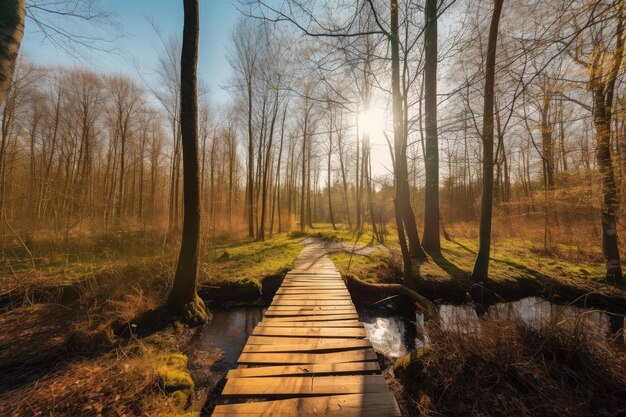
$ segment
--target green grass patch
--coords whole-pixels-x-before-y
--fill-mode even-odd
[[[501,239],[492,245],[490,269],[490,281],[499,288],[511,291],[523,291],[532,288],[548,289],[557,286],[562,286],[619,297],[626,297],[626,288],[622,285],[610,285],[605,282],[605,271],[604,264],[597,260],[576,261],[554,254],[549,255],[538,252],[530,241],[519,239]],[[438,259],[429,258],[427,262],[415,266],[415,272],[423,282],[439,285],[443,285],[469,281],[478,248],[477,242],[470,239],[455,238],[450,241],[442,239],[442,258]],[[390,251],[377,250],[367,255],[343,252],[333,253],[330,257],[343,274],[348,274],[365,281],[375,283],[393,282],[401,279],[402,269],[397,238],[389,234],[386,244]],[[326,231],[325,235],[345,237],[345,232]],[[357,240],[359,245],[366,246],[367,238]]]
[[[201,266],[204,272],[202,276],[202,284],[211,285],[226,281],[238,281],[245,280],[262,282],[264,278],[283,273],[293,268],[294,261],[303,247],[302,238],[286,234],[280,234],[263,242],[255,241],[251,239],[235,242],[220,244],[209,248],[203,256]]]

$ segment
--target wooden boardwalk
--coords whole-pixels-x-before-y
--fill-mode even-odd
[[[381,373],[377,359],[358,316],[347,289],[339,273],[320,245],[311,244],[305,247],[295,263],[295,268],[288,273],[261,321],[250,336],[238,360],[239,368],[229,371],[222,396],[227,404],[218,405],[213,412],[214,417],[292,417],[299,416],[358,417],[401,417],[399,408]]]

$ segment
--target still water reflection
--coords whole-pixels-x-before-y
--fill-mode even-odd
[[[495,304],[486,312],[485,317],[502,320],[519,320],[531,327],[538,328],[547,322],[562,326],[574,326],[591,336],[612,337],[624,324],[624,317],[610,316],[603,312],[570,306],[565,306],[554,304],[540,298],[531,297],[512,302]],[[359,317],[376,352],[388,360],[393,361],[414,349],[428,344],[428,336],[425,332],[423,316],[419,313],[408,317],[394,313],[390,306],[374,308],[359,308]],[[213,319],[202,331],[197,346],[202,350],[218,349],[223,352],[223,360],[217,365],[226,370],[237,367],[237,360],[249,336],[258,322],[263,318],[264,308],[256,307],[213,311]],[[473,307],[466,305],[439,305],[440,323],[444,329],[468,332],[480,332],[482,319],[478,317]]]
[[[196,346],[201,350],[209,351],[214,350],[222,351],[223,357],[217,364],[223,372],[237,367],[237,360],[249,336],[253,331],[256,325],[262,320],[265,309],[260,307],[256,307],[246,308],[241,307],[237,308],[224,310],[212,310],[213,318],[203,329]]]

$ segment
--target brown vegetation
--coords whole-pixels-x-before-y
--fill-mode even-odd
[[[626,411],[626,356],[617,352],[606,342],[595,338],[578,325],[566,326],[561,322],[547,323],[539,329],[533,329],[519,322],[489,320],[481,322],[481,331],[477,333],[471,330],[471,326],[444,331],[433,326],[429,328],[430,346],[396,363],[396,375],[403,385],[395,388],[408,415],[434,416],[439,415],[482,416],[616,416]]]

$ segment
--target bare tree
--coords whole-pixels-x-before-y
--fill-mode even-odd
[[[207,321],[208,317],[204,303],[196,292],[197,271],[200,225],[200,196],[198,172],[198,142],[197,66],[198,56],[199,28],[199,7],[198,0],[184,0],[184,19],[183,40],[181,58],[181,114],[184,188],[184,218],[181,247],[173,285],[167,303],[176,311],[182,314],[183,318],[193,326]]]
[[[482,134],[483,150],[483,186],[481,202],[481,211],[479,235],[479,248],[472,273],[473,281],[486,281],[488,276],[491,242],[491,229],[493,205],[494,161],[494,96],[496,52],[499,24],[504,0],[493,0],[494,7],[490,26],[485,67],[485,78]]]

